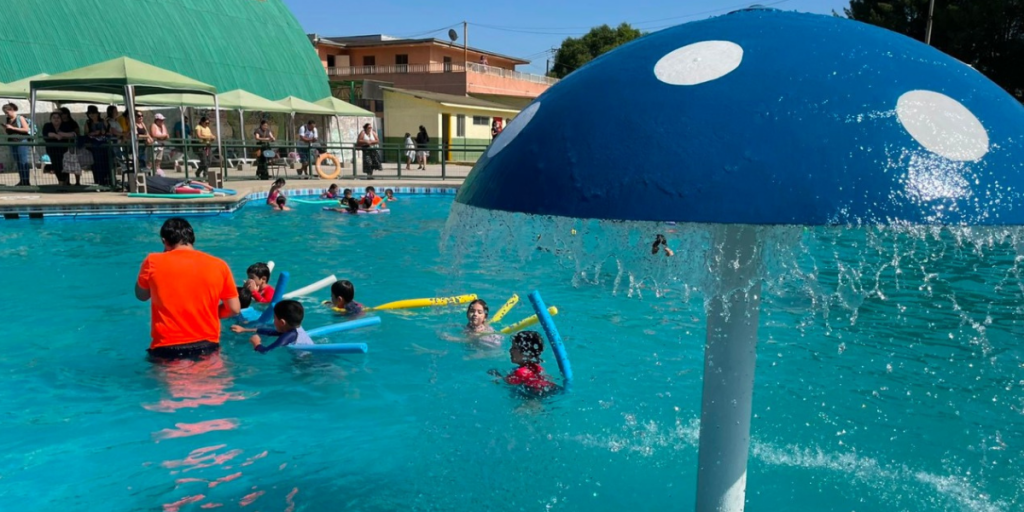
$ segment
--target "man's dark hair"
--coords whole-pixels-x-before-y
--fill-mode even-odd
[[[194,245],[195,241],[195,235],[192,227],[188,221],[183,218],[178,217],[174,217],[166,220],[161,228],[160,235],[167,245],[173,247],[181,244]]]
[[[375,193],[375,189],[373,186],[369,186],[365,188],[366,192],[371,192]]]
[[[243,309],[247,308],[251,305],[252,299],[252,294],[250,289],[245,286],[237,287],[240,306]]]
[[[304,308],[300,303],[294,300],[283,300],[274,305],[274,315],[285,322],[290,327],[297,328],[301,326],[304,316]]]
[[[355,292],[353,283],[347,280],[339,280],[332,285],[331,290],[332,295],[339,297],[347,303],[353,301]]]
[[[270,278],[271,272],[269,267],[266,263],[262,262],[258,262],[249,266],[246,273],[253,275],[259,278],[268,279]]]

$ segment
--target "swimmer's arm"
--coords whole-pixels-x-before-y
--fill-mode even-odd
[[[240,314],[241,309],[239,300],[236,296],[235,298],[227,299],[223,300],[220,305],[218,310],[219,316],[222,319],[230,318]],[[144,298],[139,300],[145,300]]]
[[[144,302],[150,300],[151,296],[150,290],[143,288],[137,283],[135,285],[135,295],[138,300]]]
[[[254,342],[250,340],[253,344],[255,350],[259,353],[264,354],[280,346],[286,345],[294,342],[297,337],[297,331],[290,331],[286,333],[279,333],[275,330],[266,328],[260,328],[257,332],[270,336],[277,336],[277,338],[271,345],[267,346],[261,344],[258,339],[258,336],[253,336],[257,340]]]

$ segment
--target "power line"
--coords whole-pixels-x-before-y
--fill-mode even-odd
[[[558,27],[525,27],[503,26],[473,23],[474,26],[501,31],[520,33],[551,35],[578,35],[595,27],[593,26]],[[696,17],[723,12],[729,12],[751,6],[749,3],[733,5],[733,6],[700,11],[687,14],[656,19],[628,22],[632,26],[640,29],[644,25],[657,24],[669,21]],[[791,0],[778,0],[761,5],[767,7],[781,4]],[[658,26],[657,28],[664,28],[675,24]]]
[[[433,34],[440,32],[447,29],[453,28],[457,26],[462,24],[462,22],[457,22],[446,26],[432,30],[428,31],[396,36],[402,38],[415,38]]]

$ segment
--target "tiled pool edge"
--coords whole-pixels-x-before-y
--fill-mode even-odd
[[[269,195],[267,191],[239,195],[238,200],[230,203],[220,202],[210,202],[200,203],[188,202],[180,204],[162,202],[156,203],[57,205],[35,205],[0,206],[0,216],[5,220],[39,220],[47,218],[78,219],[99,219],[135,217],[208,216],[231,215],[243,207],[249,200],[263,200]],[[392,189],[398,195],[406,194],[427,195],[454,195],[459,187],[385,187]],[[309,188],[285,189],[284,194],[290,197],[317,196],[323,192],[323,187]],[[353,192],[360,195],[366,188],[356,187]]]

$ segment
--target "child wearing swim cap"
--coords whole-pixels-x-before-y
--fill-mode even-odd
[[[355,290],[353,283],[347,280],[339,280],[334,283],[331,288],[331,300],[329,303],[336,311],[346,316],[354,316],[362,313],[364,308],[362,304],[354,301]]]
[[[509,351],[511,362],[519,366],[504,377],[498,370],[492,369],[488,373],[494,376],[502,378],[506,383],[517,387],[521,390],[532,395],[543,395],[557,390],[559,386],[548,379],[540,365],[544,344],[540,333],[536,331],[521,331],[512,336],[512,346]]]
[[[273,327],[263,326],[255,329],[245,328],[240,325],[231,326],[232,331],[238,333],[250,332],[257,333],[250,337],[250,342],[256,351],[262,354],[281,346],[292,345],[313,345],[311,338],[301,326],[304,316],[304,308],[299,302],[292,300],[282,300],[274,306],[274,322]],[[260,335],[278,337],[270,346],[263,345]]]

